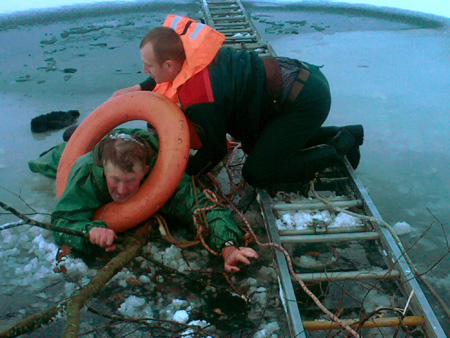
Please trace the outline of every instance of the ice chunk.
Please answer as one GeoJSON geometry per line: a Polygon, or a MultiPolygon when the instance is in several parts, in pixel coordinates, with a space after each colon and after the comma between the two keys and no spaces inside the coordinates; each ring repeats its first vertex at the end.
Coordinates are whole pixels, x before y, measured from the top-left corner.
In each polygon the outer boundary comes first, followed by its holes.
{"type": "Polygon", "coordinates": [[[247,280],[247,284],[251,286],[253,286],[257,285],[258,281],[254,278],[250,277],[247,280]]]}
{"type": "Polygon", "coordinates": [[[329,211],[323,210],[319,212],[304,211],[306,212],[288,213],[282,215],[281,219],[277,219],[276,223],[279,230],[288,230],[292,229],[301,230],[306,228],[314,223],[320,222],[331,223],[331,217],[329,211]]]}
{"type": "Polygon", "coordinates": [[[365,300],[363,306],[367,314],[368,313],[372,311],[373,311],[377,308],[382,307],[389,307],[391,306],[391,302],[388,296],[374,289],[370,291],[365,295],[365,300]]]}
{"type": "Polygon", "coordinates": [[[142,275],[139,277],[139,281],[141,281],[143,283],[147,283],[151,282],[151,280],[148,276],[144,275],[142,275]]]}
{"type": "Polygon", "coordinates": [[[275,337],[279,337],[276,335],[273,333],[280,330],[279,324],[275,322],[270,322],[272,323],[267,324],[263,329],[258,331],[253,337],[256,338],[275,337]]]}
{"type": "Polygon", "coordinates": [[[403,235],[411,232],[411,225],[406,222],[397,222],[393,227],[394,232],[398,235],[403,235]]]}
{"type": "MultiPolygon", "coordinates": [[[[202,328],[203,328],[210,325],[209,323],[203,320],[196,320],[189,322],[188,325],[195,326],[199,326],[202,328]]],[[[188,330],[182,331],[184,332],[180,335],[184,338],[194,338],[199,336],[193,332],[195,331],[191,329],[186,329],[188,330]]],[[[211,336],[207,336],[206,338],[212,338],[211,336]]]]}
{"type": "Polygon", "coordinates": [[[142,307],[146,302],[147,301],[143,298],[137,297],[133,295],[127,298],[124,303],[122,303],[119,309],[119,312],[125,316],[133,317],[135,316],[137,312],[137,308],[142,307]]]}
{"type": "Polygon", "coordinates": [[[266,305],[267,299],[267,293],[266,288],[262,287],[258,287],[255,292],[252,298],[254,302],[255,302],[259,304],[263,307],[266,305]]]}
{"type": "Polygon", "coordinates": [[[148,304],[142,311],[142,317],[149,318],[147,319],[152,319],[154,316],[153,312],[152,305],[148,304]]]}
{"type": "Polygon", "coordinates": [[[165,265],[175,269],[181,272],[185,271],[189,268],[183,257],[181,251],[182,250],[172,244],[171,246],[162,251],[158,249],[155,253],[152,246],[151,250],[153,255],[156,260],[161,261],[165,265]]]}
{"type": "Polygon", "coordinates": [[[17,248],[14,248],[0,252],[0,258],[5,257],[5,258],[9,256],[16,256],[20,254],[20,252],[17,248]]]}
{"type": "Polygon", "coordinates": [[[210,325],[209,323],[204,320],[194,320],[190,322],[189,321],[188,325],[198,326],[202,327],[202,328],[210,325]]]}
{"type": "Polygon", "coordinates": [[[189,319],[189,315],[186,310],[177,310],[173,315],[172,320],[181,323],[187,323],[189,319]]]}
{"type": "Polygon", "coordinates": [[[349,215],[345,213],[341,212],[336,217],[333,222],[328,226],[333,227],[349,227],[361,225],[361,221],[359,218],[349,215]]]}
{"type": "Polygon", "coordinates": [[[314,267],[320,265],[317,260],[313,257],[308,255],[303,255],[300,257],[295,257],[294,260],[295,264],[301,267],[306,268],[314,267]]]}
{"type": "Polygon", "coordinates": [[[65,291],[64,289],[66,297],[70,297],[74,292],[75,288],[75,284],[69,282],[65,284],[65,291]]]}
{"type": "Polygon", "coordinates": [[[173,306],[175,310],[186,309],[188,306],[188,302],[186,300],[174,299],[172,302],[172,306],[173,306]]]}

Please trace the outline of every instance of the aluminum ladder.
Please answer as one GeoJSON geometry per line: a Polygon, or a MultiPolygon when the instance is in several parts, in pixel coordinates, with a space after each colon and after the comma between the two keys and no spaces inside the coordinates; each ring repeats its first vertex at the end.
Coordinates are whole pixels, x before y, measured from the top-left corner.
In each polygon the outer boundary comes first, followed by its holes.
{"type": "MultiPolygon", "coordinates": [[[[376,241],[382,247],[382,258],[386,264],[386,269],[380,270],[306,272],[296,275],[305,282],[314,281],[322,281],[335,282],[345,280],[354,280],[361,281],[368,280],[393,279],[403,286],[404,297],[411,296],[409,308],[414,315],[404,315],[402,319],[404,324],[420,322],[426,337],[439,338],[447,337],[425,295],[403,255],[401,249],[389,230],[375,222],[366,221],[359,227],[337,229],[327,228],[318,228],[295,231],[279,231],[276,225],[276,214],[283,211],[296,210],[323,210],[329,207],[318,199],[307,199],[293,203],[275,202],[265,190],[258,189],[258,199],[270,241],[280,245],[312,243],[336,243],[350,241],[376,241]]],[[[270,44],[263,42],[241,2],[237,0],[223,1],[201,0],[206,23],[227,36],[224,45],[239,49],[258,52],[262,56],[277,56],[270,44]]],[[[339,191],[340,196],[333,197],[328,199],[332,205],[353,210],[365,215],[381,220],[380,215],[369,195],[347,160],[341,167],[326,171],[319,179],[320,185],[316,191],[320,195],[330,191],[339,191]]],[[[318,323],[303,320],[298,306],[294,288],[295,283],[291,277],[285,256],[278,250],[274,250],[275,264],[278,274],[280,292],[291,336],[299,338],[306,338],[308,329],[318,323]]],[[[391,325],[399,319],[395,317],[373,321],[373,325],[380,327],[391,325]]],[[[325,323],[324,329],[330,329],[332,323],[325,323]]],[[[357,323],[358,319],[346,321],[348,324],[357,323]]]]}
{"type": "MultiPolygon", "coordinates": [[[[365,221],[363,226],[348,228],[317,228],[294,231],[279,231],[276,225],[276,213],[282,210],[322,210],[327,209],[327,205],[316,199],[310,198],[294,203],[275,202],[265,190],[259,190],[259,200],[270,239],[273,243],[284,245],[291,243],[333,243],[349,241],[378,241],[382,248],[383,259],[386,263],[386,268],[382,270],[332,271],[302,273],[297,275],[303,282],[320,281],[336,282],[342,280],[360,280],[393,279],[403,286],[403,293],[405,297],[412,294],[410,305],[410,310],[415,315],[403,317],[403,324],[419,322],[427,337],[447,337],[444,332],[436,316],[405,258],[401,249],[389,230],[375,222],[365,221]]],[[[367,216],[371,216],[378,220],[382,219],[368,193],[346,159],[345,166],[329,171],[319,178],[323,191],[337,190],[341,193],[347,190],[347,196],[327,199],[331,204],[343,208],[349,208],[367,216]]],[[[285,257],[280,251],[276,250],[275,257],[281,291],[292,337],[307,337],[306,331],[315,324],[310,321],[303,321],[297,303],[294,287],[285,257]]],[[[389,326],[385,323],[399,323],[397,317],[383,319],[375,323],[378,327],[389,326]]],[[[357,323],[358,319],[346,321],[350,323],[357,323]]],[[[336,328],[336,325],[327,325],[323,329],[332,327],[336,328]]],[[[322,190],[316,189],[319,195],[323,194],[322,190]]]]}

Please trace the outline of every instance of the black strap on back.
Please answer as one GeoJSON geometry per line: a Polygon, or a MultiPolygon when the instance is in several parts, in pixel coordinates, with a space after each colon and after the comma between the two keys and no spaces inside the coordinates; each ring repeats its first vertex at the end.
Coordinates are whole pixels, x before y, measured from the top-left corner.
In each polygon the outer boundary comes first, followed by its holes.
{"type": "Polygon", "coordinates": [[[186,34],[188,29],[189,29],[190,25],[195,21],[192,20],[190,21],[188,21],[185,26],[183,32],[179,35],[181,36],[186,34]]]}

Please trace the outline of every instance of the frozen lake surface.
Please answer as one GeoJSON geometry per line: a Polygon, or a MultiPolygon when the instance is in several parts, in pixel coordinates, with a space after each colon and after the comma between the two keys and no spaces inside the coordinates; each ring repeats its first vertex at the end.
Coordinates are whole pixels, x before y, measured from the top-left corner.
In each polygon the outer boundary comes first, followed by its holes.
{"type": "MultiPolygon", "coordinates": [[[[446,0],[431,0],[427,1],[423,0],[362,0],[358,1],[320,0],[315,0],[318,2],[327,4],[334,3],[345,3],[352,4],[394,8],[431,14],[448,17],[450,17],[450,3],[446,0]]],[[[38,2],[30,0],[17,0],[15,1],[5,1],[0,4],[0,13],[10,13],[20,11],[26,11],[38,9],[47,9],[65,6],[82,5],[88,5],[102,3],[120,4],[127,3],[137,3],[143,0],[122,0],[118,1],[104,0],[41,0],[38,2]]],[[[286,3],[310,3],[315,1],[277,0],[268,1],[278,5],[286,3]]],[[[250,0],[249,2],[262,2],[259,0],[250,0]]]]}
{"type": "MultiPolygon", "coordinates": [[[[332,111],[326,124],[335,125],[362,123],[366,130],[366,139],[362,149],[362,161],[357,171],[384,219],[392,224],[404,221],[412,226],[411,234],[404,238],[405,247],[413,243],[430,227],[429,231],[408,253],[421,271],[426,271],[448,252],[450,169],[450,48],[449,19],[407,12],[371,11],[346,4],[328,9],[321,3],[278,7],[274,1],[267,5],[254,1],[247,4],[254,22],[262,36],[271,43],[278,55],[293,57],[324,66],[323,70],[331,85],[333,98],[332,111]]],[[[25,27],[20,16],[10,19],[0,19],[0,25],[8,25],[0,31],[0,45],[5,46],[0,55],[0,187],[0,199],[25,212],[32,211],[27,205],[43,215],[51,213],[56,202],[54,181],[29,172],[26,162],[60,141],[62,132],[34,135],[29,130],[30,121],[34,116],[54,110],[80,109],[82,119],[108,98],[114,90],[142,81],[141,64],[138,49],[140,38],[152,27],[160,25],[167,13],[182,10],[171,3],[161,3],[155,7],[148,5],[132,15],[128,21],[97,9],[90,11],[83,7],[83,12],[60,11],[59,15],[44,12],[27,17],[25,27]],[[66,68],[76,68],[76,73],[63,73],[66,68]],[[61,33],[68,33],[65,39],[61,33]]],[[[36,271],[35,280],[44,272],[33,258],[45,256],[54,249],[43,240],[52,240],[45,232],[39,240],[33,241],[42,232],[23,230],[14,234],[22,239],[14,239],[12,247],[4,241],[0,242],[3,261],[9,263],[0,265],[0,275],[12,277],[3,281],[6,285],[28,271],[36,271]]],[[[18,297],[18,307],[6,305],[5,313],[17,316],[23,308],[34,305],[38,307],[45,303],[45,296],[36,295],[32,286],[23,285],[22,297],[17,288],[9,289],[8,300],[18,297]],[[31,294],[35,299],[26,299],[31,294]]],[[[447,256],[426,276],[446,302],[450,302],[450,261],[447,256]]],[[[195,17],[198,13],[197,6],[189,7],[190,1],[176,1],[183,6],[183,14],[195,17]]],[[[14,217],[1,214],[0,224],[14,221],[14,217]]],[[[106,6],[107,11],[114,11],[114,6],[106,6]]],[[[134,11],[122,3],[129,12],[134,11]]]]}

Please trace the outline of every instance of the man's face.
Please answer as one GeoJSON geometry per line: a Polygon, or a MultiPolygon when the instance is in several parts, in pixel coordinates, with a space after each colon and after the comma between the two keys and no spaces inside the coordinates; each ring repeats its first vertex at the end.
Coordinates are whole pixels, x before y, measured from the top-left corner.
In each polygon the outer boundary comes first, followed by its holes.
{"type": "Polygon", "coordinates": [[[153,46],[151,42],[147,42],[141,49],[141,57],[144,64],[143,68],[145,73],[149,73],[156,82],[157,83],[172,82],[178,74],[182,66],[171,60],[167,60],[160,64],[158,63],[154,53],[153,46]]]}
{"type": "Polygon", "coordinates": [[[149,170],[147,166],[142,166],[142,164],[138,163],[135,164],[132,172],[127,172],[116,166],[110,162],[107,162],[104,167],[104,171],[108,188],[109,193],[112,199],[116,202],[120,204],[127,202],[130,198],[136,194],[139,189],[141,182],[145,175],[149,170]]]}

